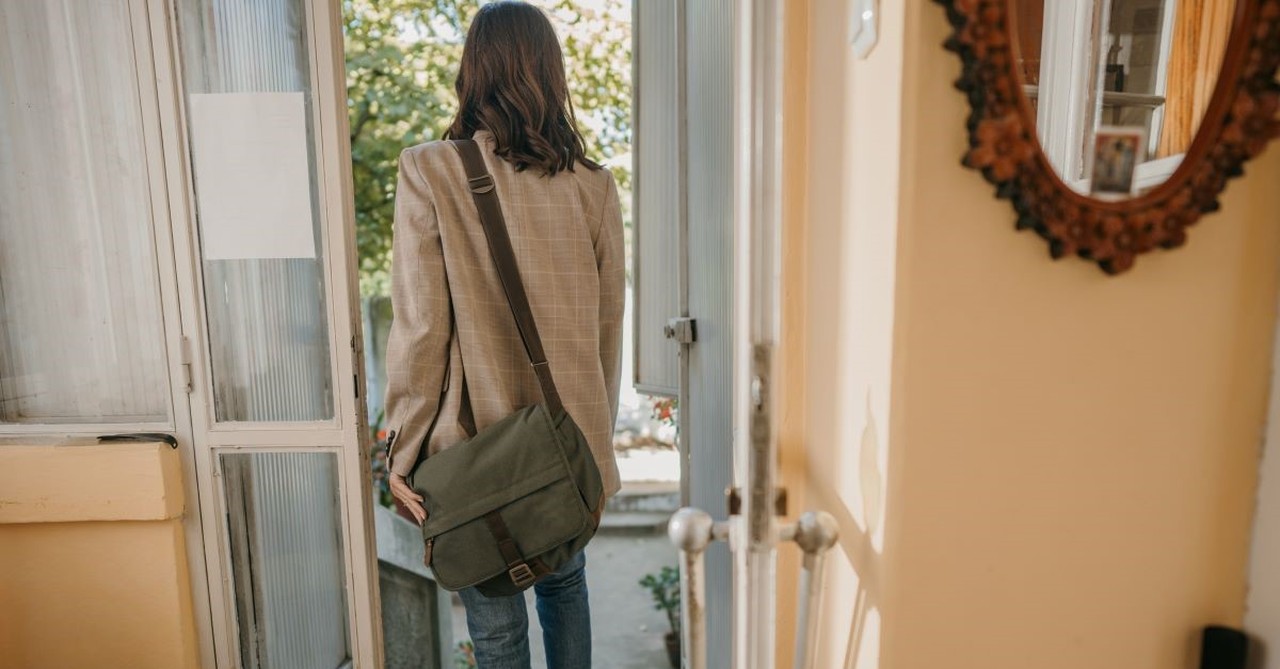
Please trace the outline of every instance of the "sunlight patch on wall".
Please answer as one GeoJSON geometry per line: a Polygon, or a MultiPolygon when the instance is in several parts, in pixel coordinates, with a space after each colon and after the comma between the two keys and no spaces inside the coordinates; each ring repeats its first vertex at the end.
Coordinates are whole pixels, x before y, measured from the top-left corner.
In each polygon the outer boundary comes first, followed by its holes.
{"type": "Polygon", "coordinates": [[[880,653],[880,637],[881,619],[878,609],[872,608],[864,613],[861,628],[856,647],[852,648],[846,666],[850,669],[877,669],[880,665],[879,659],[880,653]]]}

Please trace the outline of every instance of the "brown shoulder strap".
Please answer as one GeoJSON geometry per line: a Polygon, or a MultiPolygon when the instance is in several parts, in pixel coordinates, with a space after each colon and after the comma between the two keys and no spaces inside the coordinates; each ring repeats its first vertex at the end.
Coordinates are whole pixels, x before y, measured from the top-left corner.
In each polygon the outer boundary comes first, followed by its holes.
{"type": "Polygon", "coordinates": [[[552,416],[557,416],[564,408],[554,383],[518,267],[492,177],[487,170],[479,145],[472,139],[458,139],[451,142],[460,154],[468,178],[468,182],[489,247],[490,252],[527,354],[537,376],[545,403],[552,416]]]}

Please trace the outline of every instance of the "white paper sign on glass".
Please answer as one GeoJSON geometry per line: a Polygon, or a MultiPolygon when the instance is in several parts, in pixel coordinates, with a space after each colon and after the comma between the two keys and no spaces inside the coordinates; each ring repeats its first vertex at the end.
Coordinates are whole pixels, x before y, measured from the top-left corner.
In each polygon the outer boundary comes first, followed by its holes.
{"type": "Polygon", "coordinates": [[[316,257],[304,101],[302,92],[278,93],[238,93],[194,94],[190,95],[190,129],[198,211],[204,260],[217,260],[316,257]]]}

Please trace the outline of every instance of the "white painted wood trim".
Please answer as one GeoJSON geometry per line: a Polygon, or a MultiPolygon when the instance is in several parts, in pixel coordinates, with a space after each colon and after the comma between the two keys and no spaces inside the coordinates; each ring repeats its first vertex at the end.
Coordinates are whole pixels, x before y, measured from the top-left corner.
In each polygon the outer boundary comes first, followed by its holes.
{"type": "Polygon", "coordinates": [[[190,397],[194,439],[191,499],[200,502],[190,524],[200,527],[204,544],[189,543],[193,554],[203,549],[198,570],[193,556],[193,580],[207,581],[207,596],[197,598],[203,666],[228,668],[238,666],[238,642],[223,484],[217,457],[226,452],[331,452],[338,458],[341,528],[352,657],[356,666],[381,667],[382,642],[369,461],[370,439],[363,410],[362,348],[355,253],[353,200],[351,187],[341,15],[338,0],[305,0],[314,117],[317,179],[320,184],[320,221],[334,398],[333,420],[301,423],[218,423],[214,417],[206,313],[198,248],[181,68],[175,4],[154,0],[153,32],[167,35],[162,81],[162,114],[167,120],[165,156],[173,213],[173,255],[177,258],[179,291],[183,299],[183,325],[195,350],[193,391],[190,397]]]}
{"type": "Polygon", "coordinates": [[[1091,93],[1090,85],[1097,82],[1098,72],[1105,67],[1105,58],[1095,62],[1090,39],[1095,25],[1096,9],[1093,4],[1068,0],[1059,0],[1045,4],[1037,116],[1038,135],[1045,154],[1064,181],[1074,183],[1083,176],[1085,148],[1095,126],[1100,99],[1091,93]]]}
{"type": "MultiPolygon", "coordinates": [[[[1268,417],[1259,470],[1259,482],[1248,578],[1248,590],[1244,623],[1245,629],[1253,638],[1255,644],[1260,644],[1272,665],[1280,658],[1280,325],[1278,323],[1273,355],[1271,391],[1268,417]]],[[[1255,666],[1260,668],[1264,665],[1255,661],[1255,666]]]]}
{"type": "Polygon", "coordinates": [[[1179,154],[1163,158],[1145,161],[1135,167],[1135,187],[1139,192],[1160,185],[1169,179],[1180,165],[1185,154],[1179,154]]]}
{"type": "MultiPolygon", "coordinates": [[[[179,386],[184,380],[182,348],[190,333],[184,286],[189,279],[181,253],[190,241],[178,231],[185,229],[187,210],[183,205],[186,193],[181,166],[173,149],[177,121],[174,95],[177,69],[168,17],[169,4],[161,0],[142,0],[134,4],[139,7],[143,23],[135,28],[135,41],[141,33],[147,36],[146,63],[154,86],[151,103],[154,110],[157,140],[149,149],[148,162],[158,189],[165,193],[164,203],[157,203],[154,218],[165,223],[156,227],[157,255],[159,259],[162,295],[166,317],[166,336],[171,342],[170,376],[174,394],[174,434],[178,440],[183,472],[184,501],[183,528],[192,595],[192,606],[201,666],[213,666],[216,661],[212,613],[208,605],[212,591],[207,577],[207,549],[199,482],[201,471],[194,435],[194,421],[189,394],[179,386]]],[[[191,382],[194,387],[197,381],[193,364],[191,382]]]]}
{"type": "MultiPolygon", "coordinates": [[[[22,443],[29,443],[31,437],[41,438],[43,442],[45,437],[64,438],[69,440],[90,438],[100,435],[121,432],[174,432],[177,428],[174,422],[168,423],[82,423],[6,424],[0,425],[0,442],[11,440],[26,440],[22,443]]],[[[172,373],[176,356],[168,356],[169,369],[172,373]]],[[[166,345],[168,340],[169,331],[166,327],[166,345]]],[[[175,407],[181,408],[177,401],[175,396],[175,407]]],[[[166,311],[166,321],[170,319],[166,311]]],[[[185,404],[184,396],[181,402],[185,404]]]]}
{"type": "MultiPolygon", "coordinates": [[[[1172,41],[1176,24],[1177,5],[1181,4],[1172,0],[1167,0],[1162,7],[1163,12],[1160,39],[1161,48],[1158,56],[1155,87],[1156,94],[1163,97],[1167,97],[1168,87],[1168,73],[1172,51],[1172,41]]],[[[1151,130],[1147,139],[1148,145],[1148,156],[1156,155],[1159,144],[1165,113],[1165,106],[1161,105],[1152,112],[1151,130]]]]}
{"type": "Polygon", "coordinates": [[[741,492],[741,513],[730,518],[730,547],[733,553],[733,666],[742,669],[770,669],[775,666],[777,634],[776,586],[777,528],[771,493],[777,487],[777,370],[780,312],[782,154],[783,130],[782,66],[786,11],[782,4],[767,0],[739,0],[734,12],[734,124],[733,235],[734,239],[733,390],[733,483],[741,492]],[[757,367],[757,350],[769,351],[767,367],[757,367]],[[764,426],[757,419],[765,415],[764,426]]]}
{"type": "Polygon", "coordinates": [[[177,6],[166,0],[151,0],[151,24],[156,48],[154,52],[164,137],[163,144],[165,174],[168,185],[171,235],[181,311],[182,330],[190,341],[192,352],[192,391],[188,397],[191,426],[186,485],[191,512],[184,517],[193,589],[198,636],[200,640],[202,667],[236,667],[231,639],[235,634],[234,618],[226,613],[234,599],[228,598],[229,574],[219,538],[224,517],[220,503],[221,492],[206,441],[202,438],[212,422],[212,397],[203,320],[203,287],[199,276],[193,190],[188,149],[182,75],[179,52],[177,6]]]}
{"type": "Polygon", "coordinates": [[[342,427],[342,443],[339,455],[344,524],[343,542],[348,583],[348,599],[353,628],[353,655],[356,666],[379,667],[383,665],[383,640],[370,459],[372,441],[365,409],[366,390],[363,377],[363,338],[358,283],[354,204],[351,169],[342,14],[340,0],[312,0],[310,4],[314,98],[318,116],[318,165],[325,216],[327,290],[334,362],[335,416],[342,427]]]}

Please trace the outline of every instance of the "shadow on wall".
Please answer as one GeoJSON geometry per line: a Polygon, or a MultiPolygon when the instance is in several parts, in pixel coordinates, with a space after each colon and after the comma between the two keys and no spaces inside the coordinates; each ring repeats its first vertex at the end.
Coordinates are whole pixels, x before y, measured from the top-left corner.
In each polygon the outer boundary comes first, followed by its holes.
{"type": "Polygon", "coordinates": [[[871,60],[855,61],[847,41],[855,3],[810,3],[808,19],[808,125],[812,134],[807,156],[806,305],[806,450],[805,493],[808,505],[831,513],[837,521],[842,559],[831,559],[828,604],[822,613],[820,665],[848,669],[880,669],[886,592],[884,567],[887,563],[885,524],[895,453],[890,452],[890,396],[893,377],[899,202],[899,143],[892,138],[901,118],[902,64],[892,55],[901,48],[901,9],[882,8],[881,43],[871,60]]]}
{"type": "MultiPolygon", "coordinates": [[[[878,590],[877,566],[883,558],[873,546],[869,535],[856,520],[853,513],[829,487],[819,484],[809,489],[819,507],[831,513],[836,519],[839,529],[839,548],[846,562],[830,564],[830,568],[840,573],[830,575],[854,580],[852,613],[844,647],[844,656],[840,666],[846,669],[875,669],[879,667],[880,631],[880,594],[878,590]]],[[[824,615],[834,615],[849,599],[839,595],[828,600],[836,606],[828,608],[824,615]]],[[[845,583],[837,583],[836,593],[846,591],[845,583]]]]}
{"type": "Polygon", "coordinates": [[[860,587],[855,605],[853,622],[850,629],[844,667],[848,669],[874,669],[879,666],[880,628],[879,609],[867,605],[866,590],[860,587]]]}
{"type": "MultiPolygon", "coordinates": [[[[852,597],[838,596],[832,598],[832,603],[854,601],[840,666],[846,669],[877,669],[880,665],[880,583],[879,566],[884,560],[882,530],[886,497],[882,449],[872,407],[870,390],[866,392],[865,412],[860,416],[864,422],[854,468],[834,466],[811,472],[810,492],[817,507],[828,511],[835,517],[839,530],[839,547],[846,561],[832,565],[838,572],[834,591],[841,593],[852,590],[852,597]],[[843,480],[842,472],[855,470],[851,480],[843,480]],[[853,509],[844,501],[851,495],[855,496],[853,509]],[[843,582],[850,579],[853,583],[851,589],[843,582]]],[[[841,614],[837,609],[829,609],[825,615],[841,614]]]]}

